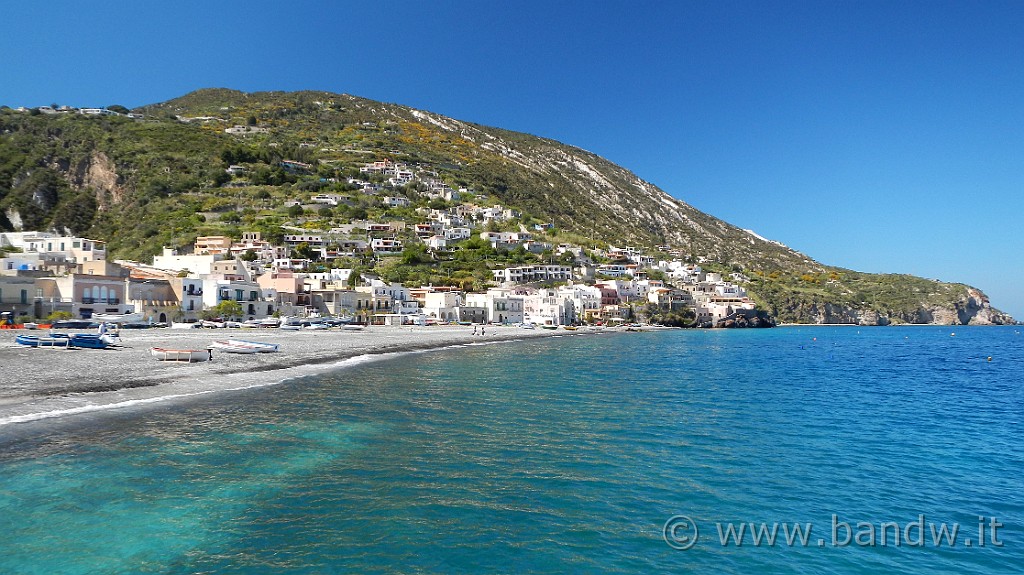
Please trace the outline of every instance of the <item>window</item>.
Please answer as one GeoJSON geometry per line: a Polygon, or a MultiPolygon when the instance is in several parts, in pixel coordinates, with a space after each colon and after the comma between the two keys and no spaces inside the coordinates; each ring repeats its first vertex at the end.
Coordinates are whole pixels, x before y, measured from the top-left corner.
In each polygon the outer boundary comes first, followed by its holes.
{"type": "Polygon", "coordinates": [[[28,290],[23,288],[20,292],[20,297],[22,305],[23,304],[27,304],[28,302],[28,290]]]}

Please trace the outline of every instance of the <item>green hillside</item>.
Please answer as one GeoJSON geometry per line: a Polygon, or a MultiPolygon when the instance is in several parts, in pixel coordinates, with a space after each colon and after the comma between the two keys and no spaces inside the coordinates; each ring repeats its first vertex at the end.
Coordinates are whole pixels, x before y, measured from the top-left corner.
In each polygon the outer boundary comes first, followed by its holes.
{"type": "MultiPolygon", "coordinates": [[[[1011,320],[990,308],[983,293],[960,284],[946,284],[909,276],[864,274],[826,266],[775,242],[765,240],[690,207],[625,169],[582,150],[544,138],[473,124],[401,106],[325,92],[269,92],[248,94],[226,89],[210,89],[135,110],[140,118],[0,109],[0,229],[56,229],[106,240],[114,258],[147,260],[163,247],[189,248],[197,235],[240,235],[243,230],[259,230],[269,237],[280,237],[283,225],[322,230],[363,219],[421,222],[416,207],[451,207],[427,196],[421,184],[414,183],[387,191],[411,199],[412,207],[386,208],[347,179],[368,179],[358,169],[366,163],[386,159],[430,171],[454,189],[467,188],[474,192],[460,201],[484,205],[500,204],[523,212],[521,218],[502,226],[512,231],[538,223],[554,224],[538,238],[553,243],[568,242],[587,248],[633,245],[652,255],[701,261],[712,270],[744,273],[757,302],[781,321],[812,322],[848,321],[925,323],[951,317],[963,321],[1002,323],[1011,320]],[[303,210],[287,203],[307,204],[315,194],[333,194],[345,198],[339,206],[303,210]],[[242,176],[225,173],[231,164],[244,168],[242,176]],[[225,133],[238,125],[242,134],[225,133]]],[[[384,266],[385,272],[405,281],[487,280],[487,267],[538,258],[530,254],[500,254],[471,242],[439,260],[412,252],[399,261],[347,263],[362,266],[384,266]]]]}

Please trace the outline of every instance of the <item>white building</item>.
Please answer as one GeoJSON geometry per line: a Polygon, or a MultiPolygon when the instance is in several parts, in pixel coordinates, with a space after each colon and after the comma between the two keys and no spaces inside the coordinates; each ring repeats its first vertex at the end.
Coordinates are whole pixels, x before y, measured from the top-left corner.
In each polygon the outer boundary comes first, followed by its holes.
{"type": "Polygon", "coordinates": [[[568,281],[573,279],[572,268],[568,266],[554,265],[535,265],[533,266],[521,266],[502,269],[492,271],[495,281],[514,284],[523,283],[553,281],[568,281]]]}
{"type": "Polygon", "coordinates": [[[239,279],[222,279],[209,278],[203,279],[202,296],[204,307],[211,308],[217,306],[220,302],[229,300],[237,302],[241,306],[243,317],[247,319],[258,319],[270,316],[274,312],[273,301],[264,301],[261,286],[254,281],[239,279]]]}
{"type": "Polygon", "coordinates": [[[215,262],[223,260],[221,256],[212,254],[200,255],[189,254],[183,255],[179,255],[176,251],[169,248],[164,248],[162,255],[153,257],[153,267],[163,270],[174,271],[179,271],[186,270],[190,273],[196,275],[209,275],[215,262]]]}
{"type": "Polygon", "coordinates": [[[440,322],[448,322],[459,321],[459,308],[464,304],[461,292],[429,292],[424,295],[425,304],[421,311],[428,317],[434,318],[440,322]]]}
{"type": "Polygon", "coordinates": [[[588,314],[598,313],[602,306],[602,297],[600,288],[581,284],[572,284],[557,288],[557,295],[562,298],[571,300],[578,319],[586,318],[588,314]]]}
{"type": "Polygon", "coordinates": [[[10,232],[0,233],[0,247],[17,247],[25,254],[61,254],[72,263],[81,263],[106,259],[105,242],[96,240],[72,236],[62,236],[48,232],[27,231],[23,232],[10,232]]]}
{"type": "Polygon", "coordinates": [[[407,207],[411,205],[411,201],[407,198],[400,196],[385,196],[383,199],[383,204],[387,206],[392,208],[396,208],[407,207]]]}
{"type": "Polygon", "coordinates": [[[503,324],[520,323],[524,321],[524,297],[512,295],[510,290],[492,289],[485,293],[470,293],[465,295],[465,301],[468,306],[483,308],[485,312],[484,321],[491,323],[499,323],[503,324]]]}
{"type": "Polygon", "coordinates": [[[572,299],[559,295],[557,291],[552,289],[541,289],[535,293],[524,297],[524,320],[541,325],[570,325],[577,322],[576,310],[572,299]]]}
{"type": "Polygon", "coordinates": [[[400,254],[403,250],[403,244],[401,240],[395,239],[379,238],[375,238],[370,241],[370,246],[374,253],[390,255],[400,254]]]}

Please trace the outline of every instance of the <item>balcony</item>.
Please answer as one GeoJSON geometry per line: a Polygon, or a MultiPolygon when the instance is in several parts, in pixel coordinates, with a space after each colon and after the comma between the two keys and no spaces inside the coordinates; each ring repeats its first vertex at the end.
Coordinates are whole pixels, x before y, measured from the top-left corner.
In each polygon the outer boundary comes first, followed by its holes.
{"type": "Polygon", "coordinates": [[[101,304],[116,305],[120,304],[120,298],[101,298],[83,297],[81,299],[81,303],[90,305],[97,304],[101,304]]]}

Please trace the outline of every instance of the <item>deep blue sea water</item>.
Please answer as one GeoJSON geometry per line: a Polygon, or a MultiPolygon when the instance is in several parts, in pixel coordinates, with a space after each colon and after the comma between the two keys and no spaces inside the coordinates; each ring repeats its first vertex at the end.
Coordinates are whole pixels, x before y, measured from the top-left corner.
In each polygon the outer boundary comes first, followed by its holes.
{"type": "Polygon", "coordinates": [[[269,387],[140,409],[120,410],[0,427],[0,573],[295,573],[1019,573],[1024,571],[1024,338],[1017,328],[920,327],[874,328],[793,327],[769,330],[685,331],[554,338],[412,354],[269,387]],[[752,522],[812,524],[807,546],[783,544],[781,527],[776,545],[722,545],[717,526],[752,522]],[[867,527],[893,521],[901,528],[923,520],[925,545],[895,544],[891,528],[885,546],[867,536],[867,527]],[[934,545],[930,527],[960,523],[957,546],[934,545]],[[667,543],[664,525],[676,514],[689,517],[671,531],[667,543]],[[689,550],[673,549],[690,540],[693,523],[700,533],[689,550]],[[978,516],[985,518],[985,547],[978,544],[978,516]]]}

